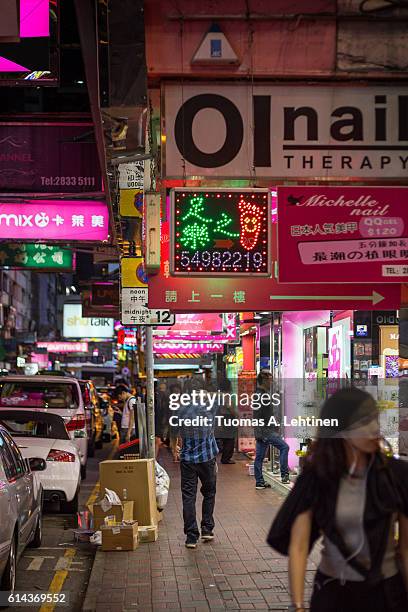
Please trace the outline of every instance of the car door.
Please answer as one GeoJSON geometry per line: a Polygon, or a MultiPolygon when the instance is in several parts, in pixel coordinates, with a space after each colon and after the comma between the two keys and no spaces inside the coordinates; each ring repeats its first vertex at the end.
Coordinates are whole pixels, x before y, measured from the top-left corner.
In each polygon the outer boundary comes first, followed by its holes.
{"type": "Polygon", "coordinates": [[[33,478],[32,474],[28,468],[27,464],[14,440],[5,431],[3,435],[6,441],[16,467],[15,489],[19,519],[19,528],[20,533],[19,540],[20,547],[24,548],[30,540],[34,525],[35,517],[33,514],[34,507],[33,502],[34,495],[33,490],[33,478]]]}
{"type": "Polygon", "coordinates": [[[0,576],[2,575],[9,556],[10,546],[15,526],[18,519],[13,480],[15,476],[15,467],[11,455],[8,451],[6,442],[0,433],[0,532],[0,576]]]}

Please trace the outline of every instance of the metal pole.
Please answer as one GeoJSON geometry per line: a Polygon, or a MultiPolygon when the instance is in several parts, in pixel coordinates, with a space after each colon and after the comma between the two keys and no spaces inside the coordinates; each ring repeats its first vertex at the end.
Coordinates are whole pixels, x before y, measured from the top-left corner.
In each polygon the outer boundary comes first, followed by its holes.
{"type": "Polygon", "coordinates": [[[147,420],[148,442],[148,458],[155,458],[155,421],[154,414],[155,416],[154,397],[154,369],[153,346],[152,326],[145,326],[145,335],[146,339],[145,354],[146,377],[147,389],[147,420]]]}

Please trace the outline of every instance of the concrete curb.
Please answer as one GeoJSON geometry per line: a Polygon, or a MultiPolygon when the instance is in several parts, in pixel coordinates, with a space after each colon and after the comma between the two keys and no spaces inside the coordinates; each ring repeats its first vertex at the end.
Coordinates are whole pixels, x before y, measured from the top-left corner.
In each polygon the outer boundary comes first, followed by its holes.
{"type": "Polygon", "coordinates": [[[82,612],[94,612],[97,608],[97,598],[102,586],[104,567],[104,554],[99,546],[94,559],[94,560],[89,581],[87,587],[85,598],[82,608],[82,612]]]}
{"type": "Polygon", "coordinates": [[[283,484],[280,479],[280,477],[275,475],[271,471],[264,470],[263,473],[265,481],[269,483],[274,490],[286,497],[293,487],[293,484],[283,484]]]}

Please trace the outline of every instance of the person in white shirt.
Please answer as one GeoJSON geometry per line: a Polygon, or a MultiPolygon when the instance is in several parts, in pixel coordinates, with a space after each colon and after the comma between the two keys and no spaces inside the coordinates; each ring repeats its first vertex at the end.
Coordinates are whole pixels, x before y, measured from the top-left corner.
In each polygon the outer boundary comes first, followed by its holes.
{"type": "Polygon", "coordinates": [[[119,399],[123,402],[123,406],[121,423],[120,440],[121,445],[125,442],[130,441],[131,437],[135,434],[135,417],[136,399],[130,392],[127,387],[123,387],[118,394],[119,399]]]}

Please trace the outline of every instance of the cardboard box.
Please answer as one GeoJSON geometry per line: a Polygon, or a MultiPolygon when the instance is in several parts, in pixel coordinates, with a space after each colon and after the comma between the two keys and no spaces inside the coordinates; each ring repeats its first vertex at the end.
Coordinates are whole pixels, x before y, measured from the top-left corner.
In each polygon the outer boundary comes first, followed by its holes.
{"type": "Polygon", "coordinates": [[[150,525],[146,526],[139,526],[139,542],[142,543],[155,542],[158,538],[158,526],[156,525],[150,525]]]}
{"type": "Polygon", "coordinates": [[[123,493],[123,489],[127,489],[127,499],[134,502],[133,518],[141,525],[157,525],[157,511],[155,491],[155,482],[154,459],[140,459],[136,460],[108,460],[100,463],[100,486],[102,491],[106,488],[114,490],[122,500],[123,493]]]}
{"type": "Polygon", "coordinates": [[[136,520],[131,524],[122,524],[115,526],[101,526],[102,538],[102,551],[131,551],[136,549],[139,543],[138,534],[138,524],[136,520]]]}
{"type": "Polygon", "coordinates": [[[108,511],[104,512],[99,502],[97,502],[88,506],[90,510],[93,515],[94,527],[97,531],[103,523],[104,524],[105,517],[108,516],[114,515],[117,523],[121,523],[123,521],[131,521],[133,518],[133,511],[134,501],[123,501],[122,505],[116,504],[112,505],[108,511]]]}

